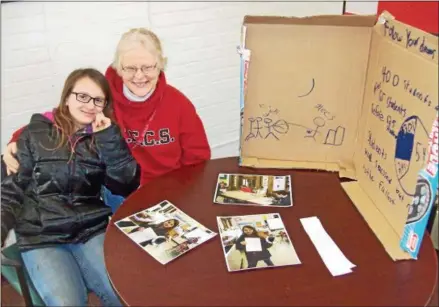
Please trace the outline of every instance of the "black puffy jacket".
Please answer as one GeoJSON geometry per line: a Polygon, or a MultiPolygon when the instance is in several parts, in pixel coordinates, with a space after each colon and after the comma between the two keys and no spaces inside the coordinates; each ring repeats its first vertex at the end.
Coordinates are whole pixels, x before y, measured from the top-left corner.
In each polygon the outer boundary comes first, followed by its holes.
{"type": "Polygon", "coordinates": [[[105,231],[112,210],[102,202],[100,195],[101,186],[104,185],[114,193],[126,196],[137,188],[139,183],[139,173],[136,162],[131,155],[118,127],[114,125],[96,133],[76,132],[72,141],[77,141],[73,156],[70,149],[70,144],[54,151],[57,144],[55,129],[51,120],[40,114],[34,114],[30,123],[22,132],[17,142],[17,157],[20,164],[19,171],[15,174],[4,178],[1,185],[1,204],[2,232],[15,228],[18,246],[22,249],[50,246],[55,244],[84,242],[96,235],[105,231]]]}

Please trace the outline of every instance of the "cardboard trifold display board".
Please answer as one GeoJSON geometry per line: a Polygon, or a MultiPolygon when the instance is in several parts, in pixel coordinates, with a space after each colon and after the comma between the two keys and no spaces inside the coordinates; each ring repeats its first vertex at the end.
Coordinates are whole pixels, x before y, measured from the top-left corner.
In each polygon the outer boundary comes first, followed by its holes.
{"type": "Polygon", "coordinates": [[[397,21],[387,11],[379,16],[317,16],[301,18],[246,16],[243,23],[241,45],[238,50],[241,55],[241,119],[240,164],[247,167],[264,168],[299,168],[338,171],[340,176],[355,179],[342,186],[393,260],[416,259],[430,209],[437,191],[438,67],[438,41],[437,37],[397,21]]]}

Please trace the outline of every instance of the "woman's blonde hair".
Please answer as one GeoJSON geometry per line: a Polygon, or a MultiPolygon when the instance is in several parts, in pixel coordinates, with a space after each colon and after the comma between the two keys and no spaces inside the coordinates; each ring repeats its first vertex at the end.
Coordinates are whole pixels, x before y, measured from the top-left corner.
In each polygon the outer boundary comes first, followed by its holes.
{"type": "Polygon", "coordinates": [[[151,31],[145,28],[134,28],[123,34],[117,46],[114,59],[112,66],[114,69],[120,73],[122,69],[122,58],[125,53],[130,50],[136,47],[141,46],[153,54],[157,56],[158,61],[157,66],[160,70],[164,70],[166,65],[166,61],[167,59],[163,56],[163,52],[161,42],[157,35],[151,31]]]}

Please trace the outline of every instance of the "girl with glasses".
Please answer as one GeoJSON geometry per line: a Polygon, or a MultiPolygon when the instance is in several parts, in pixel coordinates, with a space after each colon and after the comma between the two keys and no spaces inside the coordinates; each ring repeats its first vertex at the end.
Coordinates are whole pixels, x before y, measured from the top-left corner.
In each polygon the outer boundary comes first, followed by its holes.
{"type": "Polygon", "coordinates": [[[80,69],[72,72],[65,82],[59,105],[53,112],[33,115],[29,124],[23,129],[18,138],[16,156],[19,162],[18,172],[3,179],[1,186],[1,244],[3,245],[9,230],[15,229],[18,245],[21,251],[22,259],[32,282],[40,296],[47,306],[87,306],[88,291],[94,291],[104,306],[119,306],[120,302],[114,292],[108,279],[104,263],[103,246],[104,234],[112,210],[100,199],[100,191],[102,184],[114,193],[126,196],[138,187],[137,163],[130,154],[128,146],[122,137],[118,126],[113,124],[112,97],[111,91],[105,76],[93,69],[80,69]]]}

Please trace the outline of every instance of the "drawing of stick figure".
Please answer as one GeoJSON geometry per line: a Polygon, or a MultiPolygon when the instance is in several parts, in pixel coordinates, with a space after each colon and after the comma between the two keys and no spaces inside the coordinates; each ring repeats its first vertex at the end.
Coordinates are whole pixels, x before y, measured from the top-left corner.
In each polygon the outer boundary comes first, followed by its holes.
{"type": "Polygon", "coordinates": [[[270,134],[271,135],[277,139],[278,140],[280,139],[274,134],[272,130],[273,126],[272,124],[273,120],[269,118],[264,118],[264,122],[266,125],[267,130],[268,128],[268,132],[266,136],[265,137],[266,140],[270,134]]]}
{"type": "Polygon", "coordinates": [[[262,138],[262,136],[260,130],[262,129],[262,125],[261,124],[262,118],[260,117],[255,118],[251,117],[248,119],[250,123],[250,132],[245,139],[245,141],[247,141],[252,138],[257,138],[258,136],[262,138]]]}
{"type": "Polygon", "coordinates": [[[325,125],[325,120],[321,117],[315,117],[313,121],[316,126],[317,127],[313,130],[310,129],[306,130],[306,133],[305,138],[310,137],[312,137],[315,141],[315,137],[317,133],[321,133],[317,130],[325,125]]]}
{"type": "Polygon", "coordinates": [[[268,130],[267,136],[266,134],[265,139],[270,135],[274,136],[278,141],[279,139],[277,135],[278,134],[286,134],[289,130],[289,125],[286,121],[281,119],[276,121],[277,122],[273,122],[273,120],[269,118],[265,118],[264,121],[268,130]]]}

